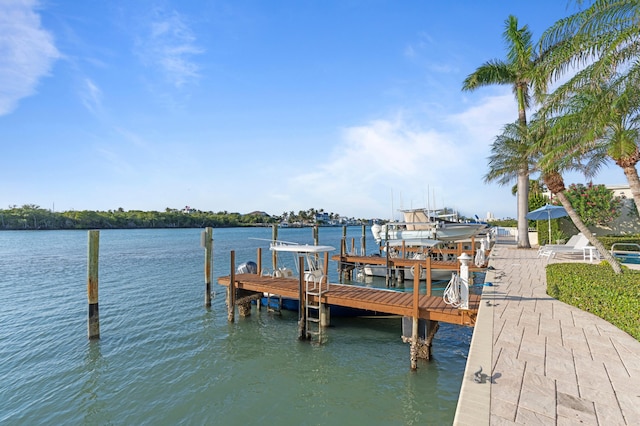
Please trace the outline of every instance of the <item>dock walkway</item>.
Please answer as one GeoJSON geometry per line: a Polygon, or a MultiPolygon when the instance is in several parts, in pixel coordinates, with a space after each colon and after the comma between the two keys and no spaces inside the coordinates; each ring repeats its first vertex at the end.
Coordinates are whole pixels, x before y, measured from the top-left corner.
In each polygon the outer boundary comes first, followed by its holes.
{"type": "MultiPolygon", "coordinates": [[[[340,306],[366,310],[393,315],[412,316],[414,311],[413,304],[414,295],[411,293],[364,287],[355,285],[329,284],[328,290],[322,294],[322,304],[340,306]]],[[[419,318],[429,320],[446,322],[461,325],[473,326],[475,320],[480,299],[480,295],[469,293],[469,310],[461,310],[446,304],[441,296],[432,296],[420,294],[418,300],[419,318]]],[[[235,274],[235,288],[254,292],[275,294],[297,300],[299,295],[299,280],[292,278],[277,278],[252,274],[235,274]]],[[[230,276],[218,277],[218,284],[228,287],[230,283],[230,276]]]]}
{"type": "Polygon", "coordinates": [[[517,249],[514,245],[499,243],[494,246],[489,263],[494,269],[487,272],[486,281],[494,283],[492,287],[484,287],[455,418],[454,425],[557,424],[620,425],[640,425],[640,342],[602,319],[552,298],[546,294],[546,260],[538,259],[536,250],[517,249]],[[476,374],[482,366],[482,373],[476,374]]]}

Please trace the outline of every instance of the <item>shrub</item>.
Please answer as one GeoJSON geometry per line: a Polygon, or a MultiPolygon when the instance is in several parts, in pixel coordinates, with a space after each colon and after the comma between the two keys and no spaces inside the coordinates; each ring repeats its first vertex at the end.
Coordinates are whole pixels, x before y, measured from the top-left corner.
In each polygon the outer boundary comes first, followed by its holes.
{"type": "Polygon", "coordinates": [[[547,294],[561,301],[598,316],[624,331],[640,341],[640,271],[632,270],[625,270],[623,274],[617,276],[608,265],[594,265],[579,263],[571,263],[567,264],[552,264],[547,266],[547,294]]]}

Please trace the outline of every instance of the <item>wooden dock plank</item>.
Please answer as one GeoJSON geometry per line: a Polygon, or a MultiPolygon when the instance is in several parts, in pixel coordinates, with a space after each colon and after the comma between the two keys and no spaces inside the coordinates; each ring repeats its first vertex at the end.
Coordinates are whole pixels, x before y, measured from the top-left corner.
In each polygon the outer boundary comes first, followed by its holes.
{"type": "MultiPolygon", "coordinates": [[[[339,284],[329,284],[329,289],[322,297],[322,302],[326,304],[368,310],[392,315],[413,316],[413,294],[409,292],[402,292],[390,290],[339,284]]],[[[457,324],[473,326],[479,305],[480,295],[470,294],[470,307],[469,311],[463,311],[446,304],[440,296],[432,296],[420,295],[418,301],[420,319],[421,318],[457,324]]],[[[253,274],[235,274],[236,288],[252,291],[275,294],[297,300],[299,293],[299,283],[297,278],[283,278],[265,277],[253,274]]],[[[230,276],[218,277],[218,285],[229,286],[230,276]]]]}

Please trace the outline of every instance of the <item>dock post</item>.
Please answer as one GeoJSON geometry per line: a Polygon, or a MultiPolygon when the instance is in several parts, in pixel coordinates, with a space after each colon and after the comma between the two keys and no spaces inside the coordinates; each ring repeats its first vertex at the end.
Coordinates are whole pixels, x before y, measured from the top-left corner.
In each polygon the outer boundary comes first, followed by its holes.
{"type": "Polygon", "coordinates": [[[298,336],[299,340],[303,340],[307,339],[306,320],[305,290],[304,285],[304,256],[299,256],[298,260],[299,282],[299,334],[298,336]]]}
{"type": "Polygon", "coordinates": [[[229,286],[227,290],[227,298],[228,318],[228,322],[234,322],[235,318],[235,263],[235,251],[232,250],[230,256],[230,281],[229,286]]]}
{"type": "Polygon", "coordinates": [[[469,299],[469,264],[471,257],[467,253],[463,253],[457,258],[460,262],[460,280],[461,278],[460,295],[461,303],[458,309],[469,309],[468,301],[469,299]]]}
{"type": "MultiPolygon", "coordinates": [[[[262,251],[261,247],[258,247],[257,250],[257,272],[258,276],[262,276],[262,251]]],[[[261,301],[259,298],[256,303],[257,308],[257,312],[261,310],[261,301]]]]}
{"type": "Polygon", "coordinates": [[[387,238],[385,245],[386,243],[386,257],[385,278],[385,284],[388,289],[390,286],[390,269],[389,242],[387,238]]]}
{"type": "Polygon", "coordinates": [[[362,256],[366,256],[366,225],[362,225],[362,229],[361,246],[361,254],[362,256]]]}
{"type": "Polygon", "coordinates": [[[346,249],[346,234],[347,230],[346,226],[343,226],[343,233],[341,241],[340,250],[339,278],[341,284],[345,279],[346,270],[346,266],[344,258],[347,256],[346,249]]]}
{"type": "Polygon", "coordinates": [[[313,235],[314,244],[315,246],[319,245],[319,232],[318,225],[316,224],[314,224],[312,233],[313,235]]]}
{"type": "Polygon", "coordinates": [[[96,230],[92,230],[88,232],[88,263],[87,282],[88,304],[88,339],[100,338],[99,316],[98,293],[98,280],[99,258],[99,235],[100,231],[96,230]]]}
{"type": "Polygon", "coordinates": [[[426,261],[426,294],[427,296],[431,296],[432,290],[432,286],[431,267],[432,269],[431,260],[431,256],[427,256],[426,261]]]}
{"type": "Polygon", "coordinates": [[[419,262],[414,269],[413,310],[412,327],[412,331],[410,347],[411,370],[413,371],[417,370],[418,346],[419,309],[419,287],[421,271],[421,267],[419,262]]]}
{"type": "Polygon", "coordinates": [[[202,234],[203,239],[202,244],[205,250],[205,262],[204,266],[205,284],[205,307],[211,307],[211,293],[212,271],[213,238],[213,227],[206,227],[202,234]]]}
{"type": "MultiPolygon", "coordinates": [[[[277,263],[277,254],[276,250],[272,250],[272,268],[273,272],[277,271],[278,268],[277,263]]],[[[278,228],[276,224],[272,225],[272,243],[274,243],[277,241],[278,233],[278,228]]]]}
{"type": "MultiPolygon", "coordinates": [[[[330,307],[327,305],[323,305],[323,308],[320,314],[321,318],[320,325],[323,327],[328,327],[330,324],[330,307]]],[[[329,287],[329,277],[328,273],[329,257],[329,253],[325,252],[323,260],[323,267],[324,275],[323,280],[325,280],[327,290],[329,287]]]]}
{"type": "Polygon", "coordinates": [[[260,276],[262,276],[262,249],[263,248],[259,247],[257,249],[256,261],[257,269],[257,274],[260,276]]]}

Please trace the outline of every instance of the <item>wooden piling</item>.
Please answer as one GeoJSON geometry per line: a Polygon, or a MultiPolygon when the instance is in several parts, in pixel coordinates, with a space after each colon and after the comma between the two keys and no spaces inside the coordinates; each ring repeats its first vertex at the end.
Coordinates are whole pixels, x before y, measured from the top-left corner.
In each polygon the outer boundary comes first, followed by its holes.
{"type": "Polygon", "coordinates": [[[100,231],[96,230],[92,230],[88,232],[88,262],[87,283],[88,305],[88,339],[97,339],[100,337],[99,316],[98,293],[99,247],[99,235],[100,231]]]}
{"type": "Polygon", "coordinates": [[[390,264],[390,250],[389,241],[387,238],[386,243],[386,261],[385,272],[386,270],[385,277],[385,284],[388,289],[390,286],[390,275],[391,271],[390,264]]]}
{"type": "Polygon", "coordinates": [[[228,286],[227,293],[228,322],[234,322],[235,318],[235,296],[236,292],[235,283],[235,251],[232,250],[230,256],[230,285],[228,286]]]}
{"type": "Polygon", "coordinates": [[[312,230],[314,245],[319,245],[319,229],[317,224],[313,226],[313,232],[312,230]]]}
{"type": "Polygon", "coordinates": [[[418,346],[419,309],[419,287],[421,271],[421,265],[416,263],[414,272],[413,307],[412,330],[410,352],[410,356],[411,370],[413,371],[417,370],[418,346]]]}
{"type": "Polygon", "coordinates": [[[206,227],[203,233],[203,243],[205,251],[205,262],[204,266],[205,284],[205,307],[211,307],[211,293],[212,271],[213,240],[213,227],[206,227]]]}
{"type": "MultiPolygon", "coordinates": [[[[277,254],[276,250],[272,250],[272,271],[276,272],[278,268],[277,263],[277,254]]],[[[276,224],[272,225],[272,243],[276,243],[278,236],[278,228],[276,224]]]]}
{"type": "Polygon", "coordinates": [[[340,245],[340,252],[339,275],[339,279],[340,283],[343,283],[345,279],[346,269],[346,264],[344,260],[347,256],[346,249],[346,227],[343,227],[343,234],[340,245]]]}
{"type": "Polygon", "coordinates": [[[432,267],[431,266],[431,260],[432,262],[431,256],[427,256],[426,261],[426,295],[431,297],[432,293],[432,282],[431,271],[432,267]]]}
{"type": "Polygon", "coordinates": [[[259,247],[257,249],[256,261],[257,267],[257,274],[261,276],[262,274],[262,249],[263,248],[259,247]]]}
{"type": "Polygon", "coordinates": [[[361,246],[361,254],[362,256],[366,256],[366,225],[362,225],[362,229],[361,246]]]}
{"type": "MultiPolygon", "coordinates": [[[[258,246],[257,250],[257,254],[256,258],[257,262],[256,261],[257,267],[257,274],[262,277],[262,248],[258,246]]],[[[261,309],[261,301],[262,300],[258,299],[256,304],[257,306],[257,310],[260,311],[261,309]]]]}
{"type": "Polygon", "coordinates": [[[298,296],[299,304],[299,334],[298,338],[301,340],[307,339],[306,320],[306,295],[304,283],[304,256],[299,256],[298,260],[299,282],[299,298],[298,296]]]}

